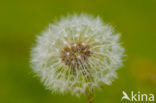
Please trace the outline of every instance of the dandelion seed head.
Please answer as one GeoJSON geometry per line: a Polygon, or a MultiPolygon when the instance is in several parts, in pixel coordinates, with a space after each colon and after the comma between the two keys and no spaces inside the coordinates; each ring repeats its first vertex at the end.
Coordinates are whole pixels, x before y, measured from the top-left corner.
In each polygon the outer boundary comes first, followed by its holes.
{"type": "Polygon", "coordinates": [[[60,56],[61,54],[61,58],[64,63],[70,67],[68,68],[72,67],[71,68],[77,69],[82,65],[86,65],[88,61],[88,60],[92,53],[91,52],[89,49],[91,47],[88,45],[82,45],[82,43],[80,42],[76,42],[78,43],[70,44],[70,46],[65,46],[62,50],[60,56]],[[66,55],[67,54],[69,55],[66,55]]]}
{"type": "Polygon", "coordinates": [[[32,48],[31,57],[31,64],[32,68],[37,75],[41,78],[41,80],[48,89],[54,92],[63,93],[69,92],[73,94],[78,95],[83,94],[89,91],[90,92],[95,88],[100,86],[101,83],[106,84],[111,84],[113,80],[117,77],[116,72],[117,69],[122,66],[122,58],[124,54],[124,48],[120,45],[119,38],[120,34],[116,34],[113,28],[102,21],[99,17],[95,17],[84,14],[79,15],[72,15],[61,19],[61,20],[50,25],[47,30],[45,30],[42,34],[37,37],[37,41],[36,46],[32,48]]]}

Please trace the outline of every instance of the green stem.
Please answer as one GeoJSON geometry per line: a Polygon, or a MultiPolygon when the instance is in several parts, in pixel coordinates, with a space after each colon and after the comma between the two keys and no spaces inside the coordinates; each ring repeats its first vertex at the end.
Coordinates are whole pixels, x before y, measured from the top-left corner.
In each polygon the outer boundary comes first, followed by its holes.
{"type": "Polygon", "coordinates": [[[95,93],[93,91],[92,93],[88,93],[88,102],[86,103],[93,103],[93,102],[95,98],[95,93]]]}

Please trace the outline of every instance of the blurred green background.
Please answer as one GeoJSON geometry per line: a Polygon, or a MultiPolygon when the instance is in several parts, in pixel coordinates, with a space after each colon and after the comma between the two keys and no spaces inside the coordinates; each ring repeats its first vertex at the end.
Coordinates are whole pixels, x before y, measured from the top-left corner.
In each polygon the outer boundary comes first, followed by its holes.
{"type": "Polygon", "coordinates": [[[30,50],[32,46],[35,42],[35,37],[42,31],[54,20],[69,13],[82,13],[80,12],[88,13],[94,15],[99,15],[106,22],[112,25],[116,28],[116,31],[121,33],[121,42],[123,42],[123,45],[126,50],[126,60],[123,67],[118,71],[118,76],[119,78],[114,81],[112,85],[106,86],[101,90],[97,90],[96,93],[95,103],[121,103],[122,92],[123,90],[130,94],[132,90],[137,93],[139,91],[142,93],[152,93],[156,95],[156,0],[76,0],[78,1],[72,0],[0,0],[0,103],[86,103],[86,98],[83,96],[79,98],[72,96],[68,94],[63,95],[53,94],[52,95],[50,91],[46,90],[38,78],[35,78],[33,73],[29,65],[30,54],[30,50]]]}

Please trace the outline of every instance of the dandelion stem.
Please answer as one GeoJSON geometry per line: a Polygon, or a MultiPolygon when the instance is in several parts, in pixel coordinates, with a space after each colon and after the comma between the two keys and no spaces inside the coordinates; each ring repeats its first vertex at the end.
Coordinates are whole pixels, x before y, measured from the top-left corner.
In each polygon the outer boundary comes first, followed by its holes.
{"type": "Polygon", "coordinates": [[[93,91],[92,93],[88,93],[88,102],[86,103],[93,103],[93,102],[95,98],[95,93],[93,91]]]}

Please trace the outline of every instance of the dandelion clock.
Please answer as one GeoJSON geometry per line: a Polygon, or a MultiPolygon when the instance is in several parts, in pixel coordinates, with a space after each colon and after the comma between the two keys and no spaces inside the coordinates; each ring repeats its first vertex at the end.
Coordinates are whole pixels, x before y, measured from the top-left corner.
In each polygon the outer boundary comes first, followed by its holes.
{"type": "Polygon", "coordinates": [[[116,34],[113,28],[107,24],[102,21],[99,17],[95,17],[84,14],[79,15],[72,15],[65,17],[54,23],[49,25],[50,26],[37,37],[36,44],[32,49],[31,56],[31,65],[33,70],[40,79],[44,83],[45,87],[53,92],[64,94],[65,93],[70,93],[78,96],[85,93],[89,98],[88,103],[92,102],[94,91],[95,88],[99,88],[103,84],[108,85],[112,83],[113,79],[117,77],[116,71],[122,64],[122,59],[124,50],[120,44],[119,41],[120,34],[116,34]]]}

